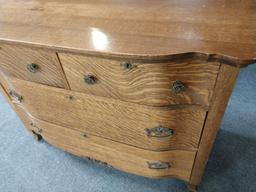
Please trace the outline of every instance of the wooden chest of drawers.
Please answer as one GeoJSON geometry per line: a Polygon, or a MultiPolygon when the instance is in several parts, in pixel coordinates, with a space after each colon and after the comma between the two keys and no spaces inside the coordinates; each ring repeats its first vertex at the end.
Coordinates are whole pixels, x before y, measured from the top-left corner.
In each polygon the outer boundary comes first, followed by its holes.
{"type": "MultiPolygon", "coordinates": [[[[0,26],[4,26],[0,33],[0,89],[29,131],[39,140],[43,138],[49,143],[76,155],[89,158],[103,164],[131,173],[153,178],[174,177],[188,182],[190,191],[195,191],[201,180],[214,140],[240,68],[254,62],[256,57],[255,22],[246,35],[239,36],[244,40],[240,44],[233,39],[239,38],[236,34],[226,40],[234,43],[223,40],[213,41],[214,31],[207,33],[208,25],[202,21],[206,17],[211,21],[213,26],[220,25],[222,16],[226,16],[232,29],[237,29],[230,17],[224,12],[220,11],[219,15],[202,11],[202,15],[193,14],[191,24],[177,24],[179,16],[178,6],[192,12],[190,3],[165,0],[157,5],[155,1],[143,1],[144,7],[151,6],[153,12],[159,6],[164,7],[158,16],[153,17],[136,1],[128,1],[124,4],[133,9],[134,15],[125,14],[118,19],[114,12],[123,12],[126,6],[115,4],[114,0],[107,5],[99,1],[100,6],[79,1],[69,5],[74,9],[68,9],[64,1],[41,3],[31,0],[29,5],[21,6],[22,1],[12,0],[5,4],[0,1],[0,26]],[[182,35],[178,28],[174,29],[175,21],[177,26],[186,28],[188,36],[182,35]],[[100,12],[105,9],[100,17],[91,17],[100,12]],[[114,13],[115,17],[106,10],[106,5],[114,13]],[[19,16],[11,8],[18,8],[19,16]],[[197,33],[202,35],[203,40],[196,37],[197,33]],[[251,43],[245,38],[251,36],[251,43]],[[134,31],[125,31],[131,27],[134,31]],[[196,26],[192,29],[187,26],[196,26]]],[[[210,1],[203,1],[204,6],[212,6],[217,9],[217,4],[210,1]]],[[[226,36],[228,32],[218,32],[214,34],[226,36]]],[[[254,2],[248,0],[246,5],[250,8],[254,2]]],[[[249,22],[253,12],[247,11],[249,22]]],[[[180,23],[185,22],[185,16],[180,18],[180,23]]],[[[229,14],[234,9],[229,8],[229,14]]]]}

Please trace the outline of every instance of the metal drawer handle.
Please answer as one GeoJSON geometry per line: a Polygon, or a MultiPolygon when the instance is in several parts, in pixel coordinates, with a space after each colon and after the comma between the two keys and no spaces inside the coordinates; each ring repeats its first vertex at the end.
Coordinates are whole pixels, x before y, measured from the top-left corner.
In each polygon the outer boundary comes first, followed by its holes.
{"type": "Polygon", "coordinates": [[[147,129],[146,130],[147,136],[150,137],[158,137],[156,138],[170,137],[174,135],[174,130],[172,129],[160,126],[158,127],[147,129]]]}
{"type": "Polygon", "coordinates": [[[123,69],[128,70],[132,69],[134,66],[132,63],[126,62],[124,62],[120,64],[123,68],[123,69]]]}
{"type": "Polygon", "coordinates": [[[167,169],[171,168],[171,164],[167,162],[155,161],[157,162],[147,162],[149,170],[150,169],[167,169]]]}
{"type": "Polygon", "coordinates": [[[172,86],[172,91],[175,95],[176,94],[186,91],[187,87],[183,82],[179,81],[175,81],[172,86]]]}
{"type": "Polygon", "coordinates": [[[36,73],[39,69],[39,65],[34,63],[30,63],[32,64],[28,64],[27,67],[28,71],[30,71],[32,73],[36,73]]]}
{"type": "Polygon", "coordinates": [[[96,78],[92,75],[85,75],[84,78],[85,83],[89,85],[92,85],[96,83],[96,78]]]}
{"type": "Polygon", "coordinates": [[[16,101],[14,102],[21,103],[23,99],[23,97],[17,93],[13,90],[12,89],[9,93],[11,97],[16,101]]]}

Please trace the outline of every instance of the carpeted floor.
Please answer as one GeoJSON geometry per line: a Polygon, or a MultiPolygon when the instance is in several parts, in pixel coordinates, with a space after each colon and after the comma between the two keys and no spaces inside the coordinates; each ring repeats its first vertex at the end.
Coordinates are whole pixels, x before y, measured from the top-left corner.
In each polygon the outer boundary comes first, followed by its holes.
{"type": "MultiPolygon", "coordinates": [[[[25,130],[20,121],[5,101],[0,95],[0,192],[88,192],[179,192],[186,191],[186,185],[181,181],[173,179],[157,180],[153,180],[125,173],[109,168],[104,167],[76,157],[53,147],[45,143],[41,143],[37,144],[30,135],[25,130]]],[[[231,99],[215,144],[214,149],[207,167],[206,173],[201,186],[198,192],[252,192],[256,191],[256,92],[256,65],[253,65],[241,71],[236,87],[231,99]]]]}

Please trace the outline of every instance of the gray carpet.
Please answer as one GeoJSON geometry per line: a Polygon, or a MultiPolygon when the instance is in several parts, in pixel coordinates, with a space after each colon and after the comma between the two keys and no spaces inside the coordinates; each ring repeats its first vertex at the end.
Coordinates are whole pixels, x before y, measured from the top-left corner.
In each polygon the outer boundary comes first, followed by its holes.
{"type": "MultiPolygon", "coordinates": [[[[37,144],[33,139],[30,134],[26,132],[20,121],[5,101],[0,95],[0,192],[62,192],[66,191],[71,192],[140,192],[179,192],[186,191],[186,185],[181,181],[173,179],[153,180],[125,173],[98,165],[64,152],[45,143],[41,143],[37,144]]],[[[237,84],[233,93],[220,130],[201,186],[198,192],[251,192],[256,191],[256,84],[256,64],[245,69],[240,73],[237,84]]]]}

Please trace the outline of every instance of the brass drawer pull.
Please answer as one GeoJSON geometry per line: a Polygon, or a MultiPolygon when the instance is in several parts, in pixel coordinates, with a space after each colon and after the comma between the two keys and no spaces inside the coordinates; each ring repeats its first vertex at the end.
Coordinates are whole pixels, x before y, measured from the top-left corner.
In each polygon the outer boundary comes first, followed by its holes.
{"type": "Polygon", "coordinates": [[[23,98],[22,96],[17,93],[13,90],[12,89],[9,93],[12,98],[13,98],[15,102],[20,103],[22,102],[23,98]]]}
{"type": "Polygon", "coordinates": [[[174,131],[172,129],[160,126],[158,127],[147,129],[146,130],[147,136],[150,137],[156,137],[161,138],[166,137],[170,137],[174,135],[174,131]]]}
{"type": "Polygon", "coordinates": [[[167,169],[171,168],[171,167],[170,163],[166,162],[157,161],[155,162],[147,162],[149,170],[150,169],[167,169]]]}
{"type": "Polygon", "coordinates": [[[132,64],[128,62],[124,62],[120,64],[125,70],[129,70],[133,68],[134,67],[133,64],[132,64]]]}
{"type": "Polygon", "coordinates": [[[89,85],[92,85],[96,83],[96,78],[92,75],[85,75],[84,78],[85,83],[89,85]]]}
{"type": "Polygon", "coordinates": [[[172,86],[172,91],[175,95],[176,94],[186,91],[187,87],[183,82],[179,81],[175,81],[172,86]]]}
{"type": "Polygon", "coordinates": [[[32,73],[36,73],[39,69],[39,65],[34,63],[30,63],[32,64],[28,64],[27,67],[28,71],[30,71],[32,73]]]}

